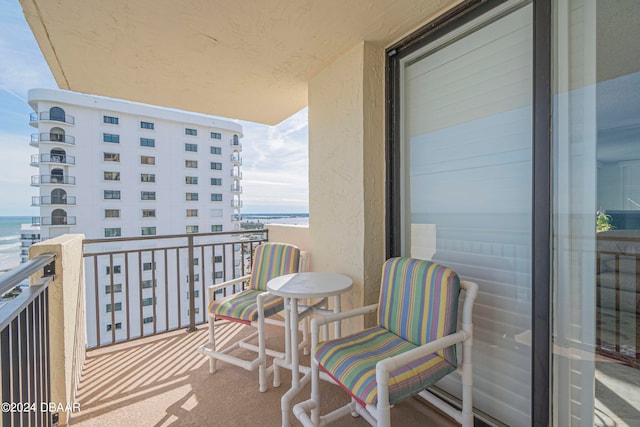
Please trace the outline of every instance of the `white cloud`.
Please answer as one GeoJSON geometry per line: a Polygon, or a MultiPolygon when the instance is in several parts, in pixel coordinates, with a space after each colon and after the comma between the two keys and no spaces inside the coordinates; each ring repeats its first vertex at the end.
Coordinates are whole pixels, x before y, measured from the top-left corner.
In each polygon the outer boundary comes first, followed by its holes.
{"type": "Polygon", "coordinates": [[[308,212],[308,137],[307,110],[306,108],[275,126],[268,126],[247,122],[240,122],[244,128],[243,149],[243,189],[244,211],[252,213],[262,212],[273,213],[308,212]]]}

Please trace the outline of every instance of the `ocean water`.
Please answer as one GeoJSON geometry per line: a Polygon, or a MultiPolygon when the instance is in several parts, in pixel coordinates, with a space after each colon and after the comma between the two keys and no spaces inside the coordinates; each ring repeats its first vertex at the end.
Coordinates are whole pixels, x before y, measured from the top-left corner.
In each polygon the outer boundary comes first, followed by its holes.
{"type": "Polygon", "coordinates": [[[25,216],[15,217],[0,216],[0,272],[3,272],[17,266],[20,262],[20,233],[21,225],[24,224],[31,223],[31,217],[25,216]]]}

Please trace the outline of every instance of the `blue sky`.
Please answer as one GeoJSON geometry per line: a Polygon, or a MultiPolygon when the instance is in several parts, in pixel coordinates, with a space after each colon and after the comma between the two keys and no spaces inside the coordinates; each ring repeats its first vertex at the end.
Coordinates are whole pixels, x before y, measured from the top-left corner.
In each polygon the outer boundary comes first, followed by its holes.
{"type": "MultiPolygon", "coordinates": [[[[37,169],[29,165],[30,157],[37,150],[29,145],[30,136],[36,130],[28,124],[31,109],[27,103],[27,91],[32,88],[58,88],[29,28],[17,0],[0,0],[0,149],[3,154],[0,159],[0,216],[27,215],[38,215],[37,209],[30,207],[31,197],[37,194],[37,188],[30,186],[31,176],[37,174],[37,169]]],[[[269,126],[238,120],[244,127],[243,150],[243,213],[287,213],[308,212],[308,141],[307,110],[306,108],[275,126],[269,126]]]]}

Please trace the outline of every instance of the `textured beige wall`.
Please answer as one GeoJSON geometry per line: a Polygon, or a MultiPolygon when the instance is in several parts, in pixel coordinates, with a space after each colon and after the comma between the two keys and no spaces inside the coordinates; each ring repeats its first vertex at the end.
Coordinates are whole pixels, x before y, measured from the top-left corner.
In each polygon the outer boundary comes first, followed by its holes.
{"type": "MultiPolygon", "coordinates": [[[[55,266],[55,278],[49,287],[49,321],[50,343],[51,387],[51,401],[56,403],[71,404],[75,402],[75,395],[79,378],[84,360],[86,343],[84,263],[82,257],[83,249],[82,242],[85,236],[81,234],[67,234],[34,245],[29,248],[29,254],[30,258],[46,253],[56,253],[55,266]]],[[[69,414],[65,412],[60,412],[59,425],[67,424],[69,414]]],[[[37,279],[35,275],[31,279],[37,279]]]]}
{"type": "MultiPolygon", "coordinates": [[[[342,273],[351,277],[354,283],[353,290],[342,298],[343,309],[358,307],[377,300],[381,265],[384,259],[384,79],[384,48],[366,43],[360,43],[312,78],[309,83],[309,153],[310,237],[314,271],[329,271],[342,273]]],[[[344,325],[345,333],[363,326],[362,318],[344,325]]]]}

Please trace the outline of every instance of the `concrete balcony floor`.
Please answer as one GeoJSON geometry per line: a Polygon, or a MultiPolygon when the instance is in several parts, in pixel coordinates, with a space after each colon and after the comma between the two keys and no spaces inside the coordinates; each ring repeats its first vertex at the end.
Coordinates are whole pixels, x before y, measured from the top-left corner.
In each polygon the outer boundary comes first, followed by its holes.
{"type": "MultiPolygon", "coordinates": [[[[208,373],[208,359],[195,350],[207,340],[207,325],[201,325],[198,331],[191,333],[179,331],[116,345],[88,352],[76,400],[82,409],[73,415],[69,425],[78,426],[253,426],[281,426],[280,398],[288,390],[291,376],[287,369],[281,371],[282,385],[278,388],[271,387],[264,393],[258,392],[258,374],[218,361],[218,371],[212,375],[208,373]]],[[[451,419],[415,399],[396,406],[392,411],[392,424],[400,426],[456,426],[451,419]]],[[[323,382],[323,413],[349,401],[346,394],[337,386],[323,382]]],[[[234,324],[220,321],[220,330],[223,343],[243,335],[250,329],[234,324]]],[[[268,347],[284,348],[281,328],[269,327],[268,347]]],[[[363,419],[346,416],[332,425],[338,426],[369,426],[363,419]]],[[[309,385],[298,397],[296,402],[309,398],[309,385]]],[[[300,425],[292,414],[292,425],[300,425]]],[[[303,356],[301,362],[308,364],[308,357],[303,356]]]]}

